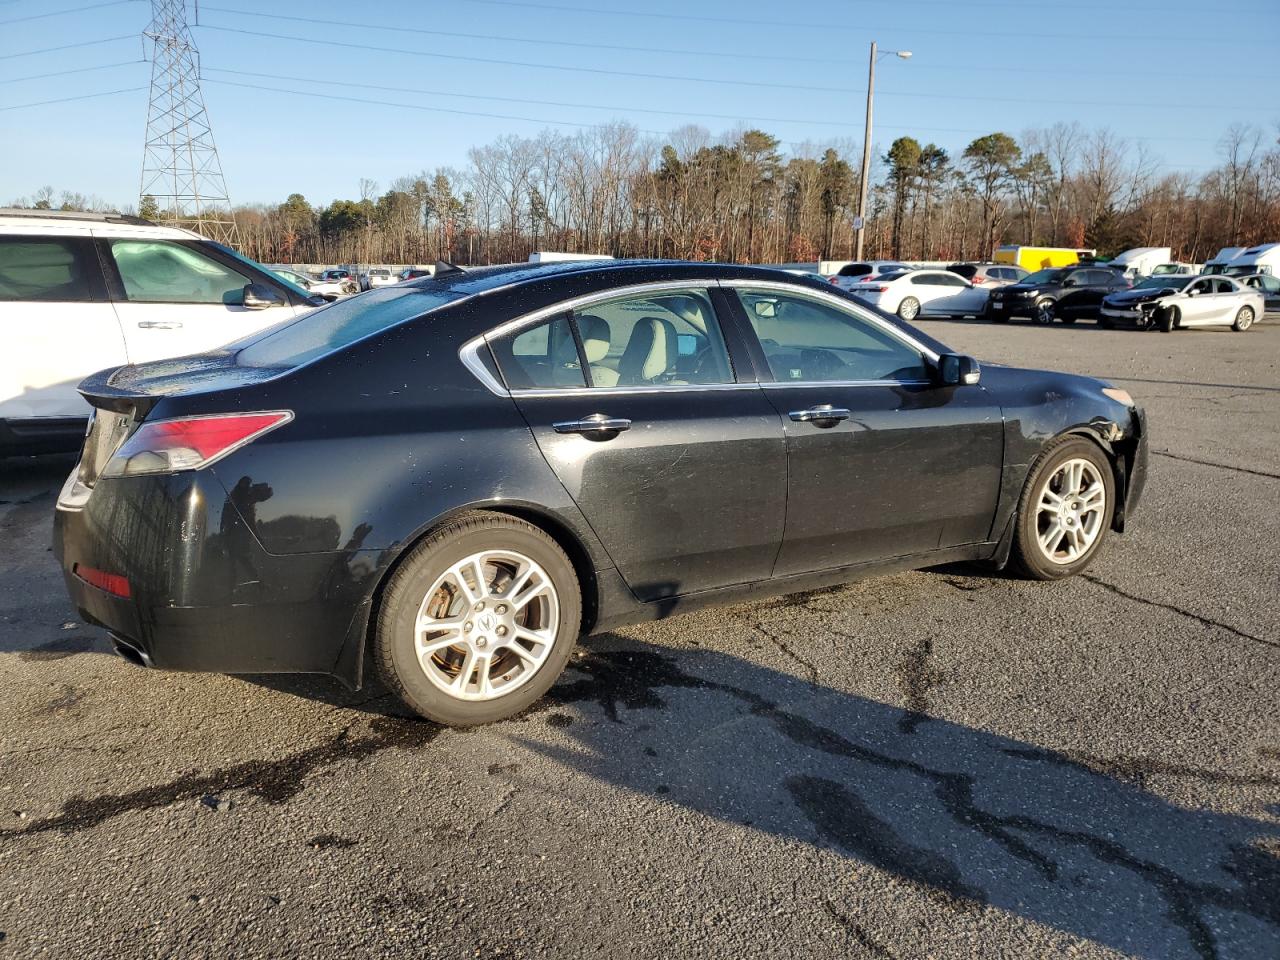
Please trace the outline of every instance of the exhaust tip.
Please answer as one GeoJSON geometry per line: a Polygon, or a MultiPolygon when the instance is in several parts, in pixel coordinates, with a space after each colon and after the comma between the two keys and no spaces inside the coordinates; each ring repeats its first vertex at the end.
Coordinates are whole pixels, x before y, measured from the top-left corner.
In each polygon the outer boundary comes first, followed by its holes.
{"type": "Polygon", "coordinates": [[[110,634],[110,638],[114,652],[122,658],[138,667],[147,668],[151,666],[150,658],[143,650],[132,642],[115,634],[110,634]]]}

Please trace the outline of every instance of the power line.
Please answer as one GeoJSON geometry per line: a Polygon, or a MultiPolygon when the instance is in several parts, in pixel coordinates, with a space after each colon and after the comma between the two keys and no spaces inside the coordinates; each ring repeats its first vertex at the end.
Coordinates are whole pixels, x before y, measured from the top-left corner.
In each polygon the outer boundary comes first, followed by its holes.
{"type": "Polygon", "coordinates": [[[109,0],[105,2],[79,7],[16,18],[0,21],[0,26],[54,17],[68,14],[77,13],[121,5],[127,3],[137,2],[137,0],[109,0]]]}
{"type": "MultiPolygon", "coordinates": [[[[290,82],[300,82],[363,89],[529,105],[613,111],[622,114],[640,113],[688,118],[697,120],[710,119],[734,122],[782,123],[812,126],[816,125],[859,129],[863,124],[837,121],[802,118],[766,117],[749,115],[656,109],[652,108],[473,94],[431,89],[366,83],[206,67],[204,73],[219,73],[290,82]]],[[[992,132],[988,129],[936,127],[925,127],[918,125],[903,125],[881,124],[879,128],[927,133],[955,133],[979,135],[992,132]]],[[[1171,140],[1181,142],[1216,142],[1211,138],[1163,137],[1129,137],[1136,140],[1171,140]]],[[[522,117],[517,119],[545,122],[522,117]]],[[[454,111],[470,115],[466,111],[454,111]]],[[[491,116],[481,113],[476,116],[491,116]]]]}
{"type": "Polygon", "coordinates": [[[5,111],[85,100],[125,93],[139,92],[148,89],[144,86],[101,92],[91,94],[20,104],[4,105],[0,107],[0,111],[5,111]]]}
{"type": "MultiPolygon", "coordinates": [[[[568,72],[732,86],[746,86],[767,89],[865,95],[865,89],[796,84],[780,84],[761,81],[728,79],[617,70],[478,57],[341,41],[262,32],[204,24],[202,29],[287,41],[400,54],[430,58],[568,72]]],[[[972,95],[899,91],[879,91],[877,96],[919,99],[962,101],[981,103],[1006,103],[1042,106],[1047,104],[1132,109],[1164,109],[1184,112],[1189,109],[1213,109],[1215,105],[1161,102],[1066,100],[1061,99],[978,96],[972,95]]]]}
{"type": "MultiPolygon", "coordinates": [[[[826,22],[820,24],[791,21],[766,20],[735,17],[720,17],[682,13],[668,13],[636,9],[613,9],[521,0],[464,0],[464,2],[510,7],[517,7],[592,15],[622,16],[668,20],[712,23],[724,25],[766,27],[773,29],[797,29],[827,33],[834,31],[866,33],[866,27],[826,22]]],[[[959,35],[989,37],[1028,38],[1026,33],[984,30],[963,31],[952,28],[940,29],[923,29],[912,26],[904,29],[890,26],[885,31],[896,34],[927,34],[947,36],[959,35]]],[[[1158,40],[1162,42],[1181,41],[1202,45],[1206,43],[1237,44],[1237,39],[1205,38],[1201,32],[1193,35],[1144,35],[1143,41],[1158,40]]],[[[1055,33],[1054,38],[1132,42],[1131,35],[1113,36],[1105,34],[1075,34],[1055,33]]],[[[947,3],[948,7],[954,9],[955,3],[947,3]]]]}
{"type": "Polygon", "coordinates": [[[101,44],[122,40],[137,40],[137,34],[128,34],[118,36],[74,43],[9,54],[0,55],[0,60],[18,58],[101,44]]]}
{"type": "MultiPolygon", "coordinates": [[[[448,31],[393,25],[362,23],[344,23],[345,28],[416,34],[454,38],[568,47],[581,49],[698,56],[742,60],[742,53],[699,49],[650,47],[602,43],[448,31]]],[[[205,5],[200,8],[204,12],[213,12],[304,23],[315,25],[315,18],[275,14],[205,5]]],[[[851,62],[849,58],[819,58],[804,56],[804,62],[847,65],[851,62]]],[[[760,54],[752,52],[752,60],[796,61],[795,55],[781,55],[760,54]]]]}
{"type": "Polygon", "coordinates": [[[0,79],[0,84],[5,84],[56,77],[125,66],[131,66],[147,62],[142,59],[79,68],[21,77],[0,79]]]}

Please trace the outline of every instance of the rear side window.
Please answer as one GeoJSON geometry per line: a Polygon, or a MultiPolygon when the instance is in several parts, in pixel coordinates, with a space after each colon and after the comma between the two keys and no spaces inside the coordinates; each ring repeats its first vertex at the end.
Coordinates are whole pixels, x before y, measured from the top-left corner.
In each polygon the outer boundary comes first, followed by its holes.
{"type": "Polygon", "coordinates": [[[0,301],[82,302],[104,298],[100,270],[91,244],[87,239],[72,237],[0,237],[0,301]]]}
{"type": "Polygon", "coordinates": [[[386,287],[317,309],[232,346],[240,348],[235,361],[241,366],[276,368],[295,367],[404,321],[421,316],[461,298],[461,294],[450,291],[428,291],[412,287],[386,287]]]}
{"type": "Polygon", "coordinates": [[[243,301],[243,287],[256,279],[237,271],[190,247],[172,241],[154,240],[112,239],[110,248],[123,284],[126,298],[132,302],[182,303],[240,305],[243,301]]]}
{"type": "Polygon", "coordinates": [[[503,376],[510,389],[528,389],[583,388],[587,385],[581,360],[568,312],[492,343],[492,348],[503,376]]]}
{"type": "Polygon", "coordinates": [[[1237,288],[1233,282],[1223,279],[1218,279],[1215,283],[1217,293],[1231,293],[1236,292],[1237,288]]]}

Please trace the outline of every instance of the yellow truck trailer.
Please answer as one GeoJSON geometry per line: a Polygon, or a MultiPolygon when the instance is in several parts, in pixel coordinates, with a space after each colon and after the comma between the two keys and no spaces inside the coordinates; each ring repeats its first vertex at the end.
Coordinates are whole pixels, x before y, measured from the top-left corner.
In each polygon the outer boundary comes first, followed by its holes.
{"type": "Polygon", "coordinates": [[[1002,245],[995,250],[994,259],[995,263],[1015,265],[1032,272],[1045,268],[1068,266],[1078,262],[1084,257],[1094,257],[1096,250],[1023,246],[1015,245],[1002,245]]]}

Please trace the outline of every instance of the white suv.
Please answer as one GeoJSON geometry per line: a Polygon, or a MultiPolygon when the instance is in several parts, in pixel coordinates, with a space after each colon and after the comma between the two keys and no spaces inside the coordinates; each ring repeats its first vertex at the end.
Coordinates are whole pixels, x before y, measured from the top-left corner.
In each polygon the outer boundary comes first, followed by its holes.
{"type": "Polygon", "coordinates": [[[4,343],[0,350],[0,455],[78,449],[91,408],[75,390],[82,378],[106,368],[207,351],[325,303],[227,248],[185,230],[157,226],[141,219],[119,215],[0,209],[0,317],[4,343]]]}

